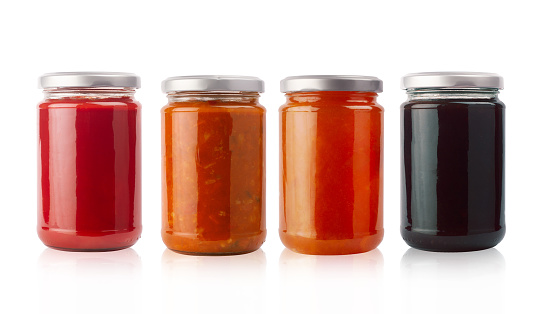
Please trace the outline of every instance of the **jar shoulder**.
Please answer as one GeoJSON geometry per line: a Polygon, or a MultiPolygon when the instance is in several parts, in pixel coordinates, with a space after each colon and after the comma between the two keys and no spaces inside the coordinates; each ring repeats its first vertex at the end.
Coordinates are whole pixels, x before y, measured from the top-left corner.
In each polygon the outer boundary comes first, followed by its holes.
{"type": "Polygon", "coordinates": [[[105,108],[126,110],[141,109],[141,104],[133,98],[123,99],[119,98],[107,99],[47,99],[40,102],[37,106],[38,109],[74,108],[77,109],[100,109],[105,108]]]}
{"type": "Polygon", "coordinates": [[[349,102],[351,103],[336,104],[314,103],[286,103],[279,108],[279,112],[318,112],[323,111],[327,112],[342,111],[363,111],[384,112],[384,108],[379,104],[375,102],[354,102],[356,103],[349,102]]]}
{"type": "Polygon", "coordinates": [[[266,111],[265,107],[259,104],[228,102],[206,101],[208,102],[175,102],[169,103],[162,108],[161,112],[165,113],[188,112],[200,112],[204,113],[213,112],[236,112],[234,113],[242,112],[264,114],[266,111]]]}
{"type": "Polygon", "coordinates": [[[402,110],[421,109],[428,109],[461,108],[481,108],[485,107],[490,109],[494,109],[498,110],[505,109],[505,104],[498,99],[424,99],[420,100],[411,100],[404,102],[401,106],[402,110]]]}

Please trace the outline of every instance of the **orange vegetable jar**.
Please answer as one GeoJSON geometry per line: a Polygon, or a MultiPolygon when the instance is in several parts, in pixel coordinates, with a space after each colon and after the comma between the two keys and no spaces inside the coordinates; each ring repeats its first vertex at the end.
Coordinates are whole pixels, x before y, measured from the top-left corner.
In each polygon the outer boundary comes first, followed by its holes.
{"type": "Polygon", "coordinates": [[[383,172],[383,109],[376,101],[377,93],[382,91],[382,81],[374,77],[360,76],[298,76],[285,78],[281,83],[281,91],[286,93],[287,101],[280,109],[280,177],[280,238],[287,248],[300,253],[325,255],[361,253],[376,248],[383,238],[382,202],[383,172]]]}
{"type": "Polygon", "coordinates": [[[265,108],[259,104],[259,93],[263,92],[264,84],[260,79],[253,77],[229,76],[188,76],[169,78],[163,82],[163,91],[168,94],[169,104],[162,109],[162,199],[163,205],[162,238],[169,249],[182,253],[202,255],[222,255],[248,253],[257,250],[266,238],[265,215],[265,108]]]}

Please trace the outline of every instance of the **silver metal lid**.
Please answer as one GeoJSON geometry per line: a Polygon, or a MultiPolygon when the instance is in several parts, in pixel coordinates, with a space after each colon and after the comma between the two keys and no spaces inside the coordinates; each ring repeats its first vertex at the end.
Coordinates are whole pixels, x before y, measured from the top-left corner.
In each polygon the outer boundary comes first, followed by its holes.
{"type": "Polygon", "coordinates": [[[280,91],[285,93],[290,92],[324,91],[355,91],[374,92],[378,93],[383,91],[383,82],[376,77],[370,76],[340,75],[307,75],[303,76],[293,76],[283,79],[280,84],[280,91]]]}
{"type": "Polygon", "coordinates": [[[39,84],[41,88],[73,87],[109,87],[132,88],[140,88],[140,77],[132,73],[112,72],[57,72],[55,73],[48,73],[41,76],[39,80],[39,84]]]}
{"type": "Polygon", "coordinates": [[[423,72],[419,73],[414,73],[404,76],[401,81],[401,88],[404,89],[427,88],[490,88],[503,89],[503,78],[497,74],[480,72],[423,72]]]}
{"type": "Polygon", "coordinates": [[[182,91],[230,91],[253,92],[264,93],[264,83],[260,78],[249,76],[229,76],[207,75],[203,75],[201,76],[180,76],[168,78],[162,82],[162,91],[166,93],[182,91]]]}

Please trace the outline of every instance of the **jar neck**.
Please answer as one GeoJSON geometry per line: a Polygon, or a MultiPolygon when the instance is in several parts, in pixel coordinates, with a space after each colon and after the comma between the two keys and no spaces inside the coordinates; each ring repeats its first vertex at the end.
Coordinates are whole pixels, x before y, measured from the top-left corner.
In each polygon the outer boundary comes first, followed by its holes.
{"type": "Polygon", "coordinates": [[[286,98],[289,103],[314,103],[318,102],[328,104],[340,104],[349,102],[353,103],[360,102],[367,102],[372,103],[376,102],[378,94],[374,92],[339,91],[312,91],[308,92],[289,92],[285,94],[286,98]]]}
{"type": "Polygon", "coordinates": [[[167,94],[168,99],[170,103],[177,102],[179,103],[184,102],[210,102],[208,101],[226,102],[229,104],[233,103],[240,104],[246,103],[253,104],[258,104],[258,102],[260,95],[258,92],[220,91],[208,91],[203,92],[195,91],[191,92],[187,91],[181,91],[177,92],[171,92],[167,94]]]}
{"type": "Polygon", "coordinates": [[[499,89],[487,88],[457,89],[424,89],[409,89],[406,91],[408,96],[408,100],[415,100],[438,99],[498,99],[499,89]]]}
{"type": "Polygon", "coordinates": [[[102,99],[125,98],[133,98],[135,93],[135,89],[131,88],[81,88],[83,87],[73,88],[75,87],[68,88],[62,87],[64,88],[53,88],[44,90],[44,94],[46,99],[64,99],[68,98],[91,99],[102,99]]]}

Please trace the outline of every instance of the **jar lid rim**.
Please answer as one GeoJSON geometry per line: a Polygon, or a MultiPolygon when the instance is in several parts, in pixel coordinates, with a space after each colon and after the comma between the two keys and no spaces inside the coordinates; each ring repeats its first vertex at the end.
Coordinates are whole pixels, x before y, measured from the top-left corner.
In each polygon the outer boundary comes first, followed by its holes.
{"type": "Polygon", "coordinates": [[[503,89],[504,87],[503,77],[502,77],[495,73],[479,72],[448,71],[446,72],[427,72],[411,73],[402,77],[401,82],[401,88],[404,89],[429,88],[488,88],[503,89]]]}
{"type": "Polygon", "coordinates": [[[191,76],[176,76],[165,79],[162,83],[162,91],[166,93],[184,91],[222,91],[255,92],[264,93],[264,81],[257,77],[251,76],[227,75],[195,75],[191,76]]]}
{"type": "Polygon", "coordinates": [[[293,92],[324,91],[353,91],[374,92],[378,93],[383,91],[383,82],[379,78],[372,76],[350,75],[303,75],[299,76],[290,76],[280,81],[280,91],[284,93],[293,92]]]}
{"type": "Polygon", "coordinates": [[[44,89],[49,88],[72,87],[109,87],[132,88],[140,88],[141,86],[140,77],[133,73],[119,72],[99,72],[90,71],[86,72],[59,72],[47,73],[39,77],[39,87],[44,89]]]}

